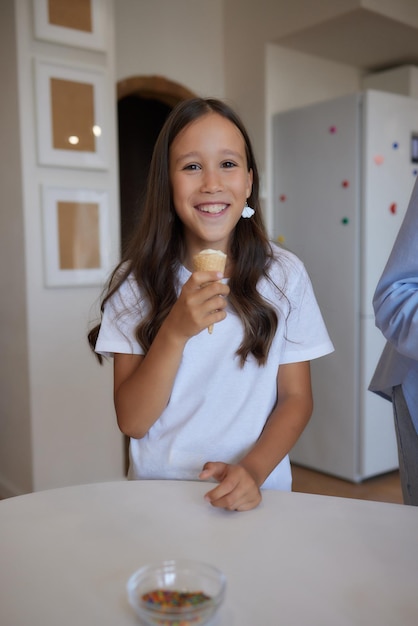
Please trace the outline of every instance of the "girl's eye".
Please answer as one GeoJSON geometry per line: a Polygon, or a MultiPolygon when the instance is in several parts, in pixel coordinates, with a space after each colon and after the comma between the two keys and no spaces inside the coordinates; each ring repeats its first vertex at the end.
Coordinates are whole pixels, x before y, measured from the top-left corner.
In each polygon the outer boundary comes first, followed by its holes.
{"type": "Polygon", "coordinates": [[[199,169],[199,165],[193,163],[191,164],[185,165],[183,169],[185,170],[194,171],[199,169]]]}
{"type": "Polygon", "coordinates": [[[236,166],[236,164],[234,162],[230,161],[225,161],[227,162],[223,162],[222,165],[223,168],[232,168],[236,166]]]}

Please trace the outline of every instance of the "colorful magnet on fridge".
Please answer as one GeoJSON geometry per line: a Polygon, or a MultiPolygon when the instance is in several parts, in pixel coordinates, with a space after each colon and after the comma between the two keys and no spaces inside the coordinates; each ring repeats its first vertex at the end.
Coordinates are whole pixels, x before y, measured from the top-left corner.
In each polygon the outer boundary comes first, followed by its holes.
{"type": "Polygon", "coordinates": [[[344,225],[350,224],[349,223],[349,219],[348,217],[344,217],[341,219],[341,223],[344,225]]]}
{"type": "Polygon", "coordinates": [[[416,170],[415,168],[412,172],[413,176],[417,176],[418,172],[417,168],[416,170]]]}
{"type": "Polygon", "coordinates": [[[329,131],[331,134],[335,134],[337,130],[336,126],[334,125],[333,125],[329,127],[329,131]]]}
{"type": "Polygon", "coordinates": [[[398,142],[393,142],[392,147],[394,149],[398,149],[399,145],[398,142]]]}
{"type": "Polygon", "coordinates": [[[287,196],[284,194],[282,194],[279,196],[280,202],[285,202],[287,200],[287,196]]]}
{"type": "Polygon", "coordinates": [[[343,188],[348,188],[349,186],[349,182],[348,180],[344,180],[343,182],[342,180],[342,184],[341,182],[343,188]]]}
{"type": "Polygon", "coordinates": [[[393,203],[390,205],[390,209],[389,209],[392,214],[396,214],[397,210],[397,203],[393,203]]]}
{"type": "Polygon", "coordinates": [[[375,161],[376,165],[380,165],[383,164],[384,160],[384,157],[381,155],[376,155],[374,158],[374,163],[375,161]]]}
{"type": "Polygon", "coordinates": [[[276,240],[280,245],[284,244],[285,240],[285,237],[283,235],[279,235],[276,240]]]}

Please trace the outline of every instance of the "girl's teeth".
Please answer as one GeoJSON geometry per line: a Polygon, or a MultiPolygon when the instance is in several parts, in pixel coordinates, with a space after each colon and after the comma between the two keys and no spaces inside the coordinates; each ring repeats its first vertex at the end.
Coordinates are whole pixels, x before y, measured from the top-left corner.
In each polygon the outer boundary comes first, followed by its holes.
{"type": "Polygon", "coordinates": [[[203,206],[199,207],[199,210],[213,214],[219,213],[220,212],[226,208],[226,204],[221,204],[217,205],[211,205],[203,206]]]}

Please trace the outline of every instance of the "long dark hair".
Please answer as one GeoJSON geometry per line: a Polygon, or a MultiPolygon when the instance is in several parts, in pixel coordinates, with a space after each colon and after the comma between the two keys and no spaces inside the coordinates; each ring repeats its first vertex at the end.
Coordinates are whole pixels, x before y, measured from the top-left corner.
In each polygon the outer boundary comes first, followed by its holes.
{"type": "MultiPolygon", "coordinates": [[[[179,103],[173,110],[167,119],[156,142],[150,167],[145,204],[136,230],[120,262],[111,277],[101,303],[102,314],[106,303],[131,273],[136,280],[142,296],[147,304],[145,317],[138,323],[135,335],[146,353],[177,298],[177,281],[178,269],[185,255],[183,228],[173,205],[169,172],[169,153],[172,143],[181,130],[193,121],[209,113],[214,112],[231,121],[240,131],[244,139],[248,169],[253,171],[252,193],[248,199],[248,204],[256,210],[252,219],[240,219],[232,235],[230,253],[234,264],[229,282],[230,290],[229,300],[243,324],[244,336],[237,353],[243,365],[251,352],[261,366],[265,363],[278,323],[276,312],[257,291],[257,284],[262,277],[268,278],[267,271],[273,257],[263,221],[259,201],[259,179],[256,162],[250,140],[242,121],[226,103],[216,99],[192,98],[179,103]]],[[[87,334],[93,352],[100,328],[100,323],[87,334]]]]}

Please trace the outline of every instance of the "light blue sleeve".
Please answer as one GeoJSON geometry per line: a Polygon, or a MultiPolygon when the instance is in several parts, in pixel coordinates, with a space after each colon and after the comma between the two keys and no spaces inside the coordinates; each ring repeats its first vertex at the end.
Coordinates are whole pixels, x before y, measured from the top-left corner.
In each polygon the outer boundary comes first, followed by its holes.
{"type": "Polygon", "coordinates": [[[380,329],[384,336],[396,349],[399,353],[418,361],[418,180],[417,178],[405,217],[398,234],[386,266],[377,286],[373,300],[376,326],[380,329]]]}

